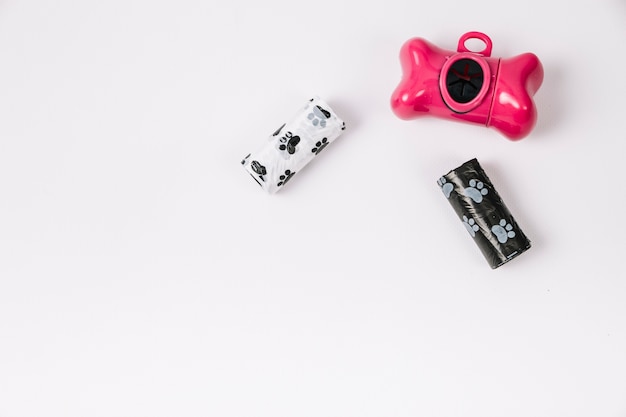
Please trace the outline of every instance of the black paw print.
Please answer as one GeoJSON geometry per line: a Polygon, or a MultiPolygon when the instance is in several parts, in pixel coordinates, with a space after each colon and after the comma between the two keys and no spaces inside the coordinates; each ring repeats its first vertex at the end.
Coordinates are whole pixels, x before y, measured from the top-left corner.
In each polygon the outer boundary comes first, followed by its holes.
{"type": "Polygon", "coordinates": [[[278,148],[282,151],[286,151],[291,155],[295,153],[296,151],[296,147],[299,143],[300,141],[300,137],[298,136],[293,136],[287,140],[286,143],[281,143],[278,148]]]}
{"type": "Polygon", "coordinates": [[[291,133],[293,132],[287,131],[285,135],[279,138],[277,145],[277,149],[281,151],[286,151],[289,155],[293,155],[297,150],[297,146],[300,142],[300,137],[291,133]]]}
{"type": "Polygon", "coordinates": [[[257,161],[255,160],[251,162],[251,167],[254,172],[259,175],[259,178],[263,181],[265,181],[263,177],[263,176],[267,174],[267,171],[265,167],[257,161]]]}
{"type": "Polygon", "coordinates": [[[312,112],[308,114],[307,118],[311,121],[314,126],[326,127],[326,120],[331,117],[331,113],[320,106],[316,105],[312,110],[312,112]]]}
{"type": "Polygon", "coordinates": [[[277,184],[278,187],[282,186],[288,182],[295,174],[296,173],[289,170],[286,170],[283,175],[280,175],[279,178],[280,181],[277,184]]]}
{"type": "Polygon", "coordinates": [[[329,143],[327,139],[328,138],[323,138],[323,139],[315,143],[315,147],[311,150],[312,153],[319,154],[329,143]]]}

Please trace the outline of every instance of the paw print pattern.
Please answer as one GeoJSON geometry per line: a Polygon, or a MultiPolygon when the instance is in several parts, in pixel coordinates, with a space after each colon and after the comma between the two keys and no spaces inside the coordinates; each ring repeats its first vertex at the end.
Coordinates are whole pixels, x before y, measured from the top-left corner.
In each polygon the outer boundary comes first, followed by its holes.
{"type": "Polygon", "coordinates": [[[294,154],[298,150],[297,147],[301,140],[300,136],[294,135],[290,132],[287,132],[284,136],[280,138],[277,144],[277,149],[283,152],[283,156],[287,157],[294,154]]]}
{"type": "Polygon", "coordinates": [[[500,243],[506,243],[509,238],[514,238],[516,234],[513,230],[513,226],[504,219],[501,219],[499,223],[491,228],[492,233],[494,234],[500,243]]]}
{"type": "Polygon", "coordinates": [[[479,226],[474,222],[476,221],[472,218],[467,219],[469,218],[467,216],[463,215],[463,223],[469,233],[472,237],[475,237],[476,233],[479,229],[479,226]]]}
{"type": "Polygon", "coordinates": [[[326,127],[326,120],[331,117],[331,113],[320,106],[316,105],[312,108],[312,112],[307,115],[307,117],[315,127],[319,125],[322,128],[326,127]]]}
{"type": "Polygon", "coordinates": [[[288,140],[286,144],[280,144],[279,149],[283,151],[286,150],[290,154],[294,154],[296,150],[296,147],[300,141],[300,137],[298,136],[294,136],[288,140]]]}
{"type": "Polygon", "coordinates": [[[484,196],[488,194],[488,189],[484,188],[484,184],[480,181],[472,178],[469,182],[469,187],[465,188],[464,195],[471,198],[475,203],[481,203],[484,196]]]}
{"type": "Polygon", "coordinates": [[[278,187],[282,186],[288,182],[295,174],[296,173],[290,170],[286,170],[283,174],[279,176],[279,180],[280,180],[277,184],[278,187]]]}
{"type": "Polygon", "coordinates": [[[318,141],[315,143],[315,147],[310,151],[313,153],[315,153],[315,155],[319,154],[329,143],[327,138],[323,138],[322,140],[318,141]]]}
{"type": "Polygon", "coordinates": [[[251,167],[254,172],[259,175],[259,178],[263,181],[265,181],[264,177],[267,173],[266,167],[259,163],[259,162],[255,160],[251,162],[251,167]]]}
{"type": "Polygon", "coordinates": [[[454,188],[452,184],[447,182],[446,178],[442,177],[437,181],[437,183],[441,188],[446,198],[449,198],[454,188]]]}

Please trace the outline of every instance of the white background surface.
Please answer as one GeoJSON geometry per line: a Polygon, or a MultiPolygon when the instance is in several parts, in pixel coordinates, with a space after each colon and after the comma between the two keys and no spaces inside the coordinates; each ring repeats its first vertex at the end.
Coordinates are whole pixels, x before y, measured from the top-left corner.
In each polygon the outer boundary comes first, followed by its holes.
{"type": "Polygon", "coordinates": [[[622,1],[356,1],[266,2],[4,0],[0,2],[0,416],[303,416],[626,417],[626,304],[624,183],[626,68],[626,3],[622,1]],[[494,41],[493,56],[507,57],[531,50],[544,64],[545,82],[535,97],[540,121],[530,137],[513,144],[491,129],[437,119],[401,121],[391,113],[388,98],[400,79],[399,48],[407,39],[419,35],[446,49],[455,49],[459,36],[470,29],[486,32],[494,41]],[[492,272],[435,183],[440,175],[476,156],[534,246],[532,250],[492,272]],[[314,94],[322,96],[349,125],[345,133],[274,197],[264,194],[238,163],[314,94]]]}

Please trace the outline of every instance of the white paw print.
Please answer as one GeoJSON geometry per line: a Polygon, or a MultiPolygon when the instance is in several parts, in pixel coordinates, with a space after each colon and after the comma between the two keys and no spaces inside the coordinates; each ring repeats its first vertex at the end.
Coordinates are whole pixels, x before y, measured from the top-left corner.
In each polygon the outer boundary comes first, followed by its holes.
{"type": "Polygon", "coordinates": [[[454,188],[454,186],[450,183],[448,183],[445,177],[441,177],[437,182],[437,183],[441,188],[446,198],[449,198],[454,188]]]}
{"type": "Polygon", "coordinates": [[[509,238],[514,238],[516,234],[513,230],[513,226],[504,219],[501,219],[499,223],[491,228],[492,233],[494,234],[500,243],[506,243],[509,238]]]}
{"type": "Polygon", "coordinates": [[[472,237],[475,237],[476,233],[479,229],[479,226],[474,222],[476,221],[472,218],[467,219],[469,218],[467,216],[463,215],[463,223],[469,233],[472,237]]]}
{"type": "Polygon", "coordinates": [[[472,178],[469,182],[469,187],[464,189],[464,195],[471,198],[476,204],[482,202],[484,196],[488,194],[488,190],[484,186],[483,182],[472,178]]]}

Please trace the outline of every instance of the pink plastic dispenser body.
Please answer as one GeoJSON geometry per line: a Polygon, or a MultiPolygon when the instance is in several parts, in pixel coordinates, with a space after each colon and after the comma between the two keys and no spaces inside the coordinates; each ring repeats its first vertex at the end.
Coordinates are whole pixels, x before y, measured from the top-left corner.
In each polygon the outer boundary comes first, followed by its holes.
{"type": "Polygon", "coordinates": [[[508,59],[491,57],[492,43],[488,36],[479,32],[468,32],[460,38],[456,52],[442,49],[421,38],[412,38],[403,45],[400,54],[403,76],[391,99],[391,105],[394,112],[399,118],[408,120],[428,115],[484,125],[493,127],[512,140],[518,140],[529,134],[536,123],[537,113],[532,97],[540,87],[543,80],[543,69],[538,57],[531,53],[525,53],[508,59]],[[471,52],[465,45],[466,41],[473,38],[481,40],[486,46],[481,52],[471,52]]]}

